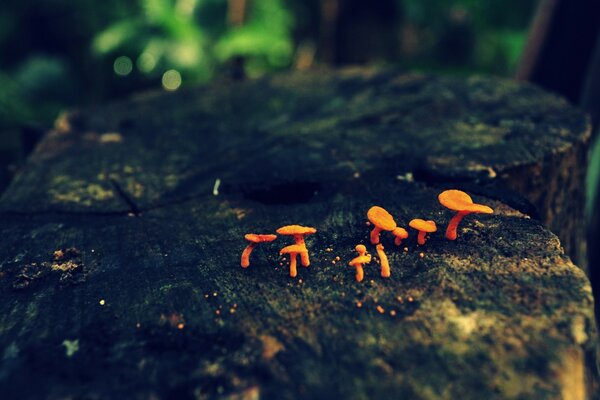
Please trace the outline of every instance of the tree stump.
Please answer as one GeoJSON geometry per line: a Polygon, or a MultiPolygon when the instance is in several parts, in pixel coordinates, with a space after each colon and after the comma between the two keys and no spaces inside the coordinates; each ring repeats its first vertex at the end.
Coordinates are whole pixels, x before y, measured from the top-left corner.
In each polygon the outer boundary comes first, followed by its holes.
{"type": "Polygon", "coordinates": [[[1,199],[2,216],[0,334],[4,357],[0,369],[1,398],[217,398],[388,398],[559,398],[580,399],[591,395],[593,375],[585,361],[592,359],[594,328],[591,288],[585,274],[564,255],[559,239],[535,219],[536,213],[577,248],[580,232],[575,223],[580,216],[578,186],[589,128],[586,119],[562,100],[530,86],[492,78],[455,79],[363,71],[286,75],[240,83],[224,83],[163,95],[151,94],[90,110],[74,112],[59,120],[1,199]],[[392,268],[391,279],[380,278],[377,262],[365,266],[365,281],[358,283],[348,262],[355,256],[354,245],[364,243],[373,255],[365,211],[372,205],[384,206],[404,228],[412,218],[434,219],[440,228],[424,246],[417,246],[415,232],[398,248],[386,234],[381,237],[392,268]],[[244,233],[273,233],[279,226],[296,223],[316,227],[318,232],[307,239],[312,264],[292,280],[278,250],[292,243],[284,237],[257,246],[248,269],[239,267],[244,233]],[[452,186],[466,188],[478,202],[494,207],[495,215],[465,218],[455,242],[444,240],[443,231],[453,213],[438,204],[437,193],[452,186]],[[574,172],[566,176],[560,165],[574,172]]]}

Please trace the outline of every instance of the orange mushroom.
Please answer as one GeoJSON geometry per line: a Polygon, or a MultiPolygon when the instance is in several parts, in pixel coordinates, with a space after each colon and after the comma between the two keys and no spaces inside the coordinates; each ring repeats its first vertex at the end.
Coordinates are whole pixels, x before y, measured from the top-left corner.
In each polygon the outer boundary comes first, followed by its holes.
{"type": "Polygon", "coordinates": [[[419,231],[418,238],[418,245],[424,245],[426,241],[426,233],[432,233],[437,231],[437,227],[434,221],[428,220],[418,219],[414,219],[410,221],[409,226],[419,231]]]}
{"type": "Polygon", "coordinates": [[[387,231],[392,231],[397,227],[395,220],[391,214],[381,207],[378,206],[374,206],[369,209],[367,213],[367,217],[374,227],[370,234],[370,240],[372,244],[378,244],[380,240],[379,235],[382,230],[387,231]]]}
{"type": "Polygon", "coordinates": [[[395,238],[394,242],[396,246],[400,246],[402,242],[402,240],[408,238],[408,233],[404,228],[398,227],[392,231],[392,233],[395,237],[395,238]]]}
{"type": "Polygon", "coordinates": [[[493,209],[484,205],[474,203],[471,197],[465,192],[458,190],[446,190],[438,195],[438,201],[445,207],[458,213],[449,222],[445,235],[448,240],[455,240],[457,237],[457,227],[463,217],[471,213],[480,213],[489,214],[493,213],[493,209]]]}
{"type": "Polygon", "coordinates": [[[356,281],[361,282],[364,277],[363,265],[371,262],[371,255],[367,254],[366,248],[363,244],[358,244],[355,248],[359,255],[359,256],[350,261],[348,265],[356,267],[356,281]]]}
{"type": "Polygon", "coordinates": [[[277,237],[277,235],[269,234],[246,234],[244,237],[249,243],[242,253],[241,260],[241,266],[246,269],[249,265],[249,259],[250,255],[257,244],[264,242],[270,242],[274,241],[277,237]]]}
{"type": "MultiPolygon", "coordinates": [[[[289,225],[277,229],[277,233],[281,235],[288,236],[293,236],[296,244],[299,245],[304,246],[306,250],[304,236],[309,234],[313,234],[317,232],[316,228],[302,226],[298,225],[289,225]]],[[[304,267],[309,267],[310,263],[308,251],[304,251],[306,252],[301,253],[301,262],[304,267]]]]}
{"type": "Polygon", "coordinates": [[[389,263],[387,256],[384,251],[384,248],[382,244],[377,244],[376,246],[376,250],[378,255],[380,259],[381,267],[381,276],[385,278],[386,278],[390,277],[391,273],[389,263]]]}
{"type": "Polygon", "coordinates": [[[294,244],[294,245],[287,246],[280,250],[280,255],[286,254],[290,254],[290,277],[296,277],[297,273],[296,262],[296,258],[297,254],[301,254],[307,253],[307,248],[303,245],[294,244]]]}

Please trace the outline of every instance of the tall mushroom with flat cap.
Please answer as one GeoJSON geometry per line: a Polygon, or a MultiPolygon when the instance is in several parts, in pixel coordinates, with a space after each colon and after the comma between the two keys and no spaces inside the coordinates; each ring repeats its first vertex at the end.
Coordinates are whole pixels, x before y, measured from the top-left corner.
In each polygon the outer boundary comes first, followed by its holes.
{"type": "Polygon", "coordinates": [[[410,221],[409,226],[419,231],[418,238],[418,245],[424,245],[426,241],[426,233],[432,233],[437,231],[437,227],[434,221],[428,220],[418,219],[414,219],[410,221]]]}
{"type": "Polygon", "coordinates": [[[294,244],[294,245],[287,246],[280,250],[280,255],[289,254],[290,258],[290,277],[296,277],[297,273],[297,267],[296,269],[297,264],[296,259],[297,254],[304,255],[302,254],[307,253],[307,248],[303,245],[294,244]]]}
{"type": "MultiPolygon", "coordinates": [[[[296,245],[300,245],[305,247],[305,242],[304,237],[309,234],[313,234],[317,232],[316,228],[302,226],[298,225],[289,225],[277,229],[277,233],[281,235],[288,236],[293,236],[296,245]]],[[[309,267],[310,263],[308,251],[301,253],[301,262],[304,267],[309,267]]]]}
{"type": "Polygon", "coordinates": [[[381,207],[377,206],[373,206],[368,210],[367,215],[368,220],[374,225],[374,227],[370,234],[370,240],[372,244],[378,244],[380,240],[380,235],[381,231],[392,231],[397,227],[395,220],[391,214],[381,207]]]}
{"type": "Polygon", "coordinates": [[[471,213],[480,213],[489,214],[493,213],[493,209],[484,205],[474,203],[471,197],[465,192],[458,190],[446,190],[438,195],[438,201],[445,207],[458,213],[449,222],[445,235],[448,240],[455,240],[457,237],[457,227],[463,217],[471,213]]]}
{"type": "Polygon", "coordinates": [[[277,237],[277,235],[269,234],[246,234],[244,237],[249,243],[247,247],[243,250],[241,258],[241,266],[246,269],[249,265],[249,259],[250,255],[257,244],[264,242],[270,242],[274,241],[277,237]]]}
{"type": "Polygon", "coordinates": [[[405,228],[400,227],[396,227],[392,232],[392,233],[395,237],[395,238],[394,242],[396,246],[400,246],[402,242],[402,240],[408,238],[408,233],[405,228]]]}
{"type": "Polygon", "coordinates": [[[364,277],[364,272],[363,268],[364,264],[370,263],[372,258],[371,255],[367,254],[366,248],[363,244],[358,244],[355,248],[359,255],[350,261],[349,265],[356,268],[356,281],[361,282],[364,277]]]}

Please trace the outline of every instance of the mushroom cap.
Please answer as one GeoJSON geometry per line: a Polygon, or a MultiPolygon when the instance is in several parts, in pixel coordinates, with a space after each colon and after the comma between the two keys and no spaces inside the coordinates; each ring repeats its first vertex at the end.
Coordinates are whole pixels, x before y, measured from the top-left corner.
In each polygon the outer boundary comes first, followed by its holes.
{"type": "Polygon", "coordinates": [[[409,226],[420,231],[423,231],[429,233],[435,232],[437,231],[437,227],[434,221],[430,220],[416,219],[414,219],[410,221],[409,226]]]}
{"type": "Polygon", "coordinates": [[[446,190],[438,195],[438,199],[441,204],[447,208],[459,212],[484,213],[488,214],[493,213],[493,209],[487,206],[479,204],[473,202],[472,198],[465,192],[458,190],[446,190]]]}
{"type": "Polygon", "coordinates": [[[392,215],[380,206],[374,206],[369,209],[367,213],[367,217],[369,221],[382,230],[391,231],[395,229],[397,225],[392,215]]]}
{"type": "Polygon", "coordinates": [[[404,239],[408,238],[408,233],[405,228],[400,227],[396,227],[392,232],[393,235],[402,239],[404,239]]]}
{"type": "Polygon", "coordinates": [[[306,247],[302,245],[298,245],[294,244],[295,245],[290,245],[285,247],[280,250],[280,255],[284,254],[288,254],[297,253],[297,254],[307,252],[307,248],[306,247]]]}
{"type": "Polygon", "coordinates": [[[371,262],[371,256],[365,256],[359,256],[353,259],[349,262],[349,265],[354,266],[358,265],[359,264],[367,264],[371,262]]]}
{"type": "Polygon", "coordinates": [[[244,238],[248,241],[252,243],[270,242],[274,241],[277,237],[277,235],[271,234],[245,234],[244,238]]]}
{"type": "Polygon", "coordinates": [[[315,228],[302,226],[298,225],[287,225],[276,230],[276,232],[282,235],[301,235],[312,234],[316,233],[317,230],[315,228]]]}
{"type": "Polygon", "coordinates": [[[360,244],[359,244],[355,246],[355,250],[359,253],[365,253],[366,251],[366,247],[364,245],[360,244]]]}

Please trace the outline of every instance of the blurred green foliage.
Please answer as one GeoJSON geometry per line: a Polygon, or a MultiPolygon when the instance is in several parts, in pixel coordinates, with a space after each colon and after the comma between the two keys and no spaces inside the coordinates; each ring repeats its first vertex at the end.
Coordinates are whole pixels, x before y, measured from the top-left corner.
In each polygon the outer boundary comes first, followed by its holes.
{"type": "Polygon", "coordinates": [[[138,70],[149,77],[156,77],[166,70],[173,69],[179,72],[186,82],[205,82],[213,76],[216,67],[235,57],[243,56],[247,59],[251,70],[257,73],[288,66],[291,60],[293,48],[291,37],[293,19],[288,10],[280,0],[250,2],[245,23],[238,27],[229,27],[225,24],[227,8],[226,3],[207,0],[139,0],[140,12],[137,16],[116,22],[97,34],[91,44],[95,54],[102,56],[130,55],[136,62],[138,70]],[[213,15],[212,19],[201,19],[202,15],[213,15]]]}
{"type": "Polygon", "coordinates": [[[436,0],[404,0],[405,24],[416,27],[421,36],[417,38],[420,48],[418,54],[413,60],[416,65],[428,69],[468,73],[491,73],[509,76],[513,74],[516,68],[527,37],[527,28],[537,4],[537,0],[503,1],[462,0],[458,1],[436,0]]]}
{"type": "MultiPolygon", "coordinates": [[[[176,71],[184,85],[207,81],[227,70],[230,60],[243,57],[246,74],[256,76],[271,71],[293,67],[295,53],[301,43],[317,44],[317,64],[324,51],[319,48],[324,30],[321,0],[240,0],[247,5],[243,24],[228,23],[228,9],[236,0],[80,0],[74,2],[67,0],[3,0],[0,6],[0,79],[5,89],[0,92],[0,132],[25,120],[49,125],[60,109],[102,101],[150,88],[160,88],[166,71],[176,71]]],[[[507,0],[502,2],[491,0],[379,0],[390,2],[397,11],[394,43],[401,50],[392,54],[378,54],[377,60],[410,68],[459,73],[488,72],[506,75],[512,74],[522,51],[535,0],[507,0]]],[[[362,50],[347,43],[337,43],[348,52],[362,50]]],[[[339,7],[353,7],[351,0],[339,0],[339,7]]],[[[337,40],[344,40],[350,36],[338,35],[337,40]]],[[[347,29],[340,25],[332,30],[347,29]]]]}

